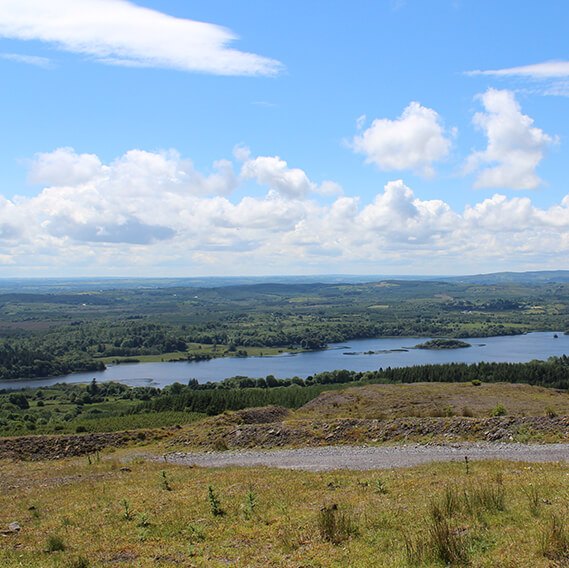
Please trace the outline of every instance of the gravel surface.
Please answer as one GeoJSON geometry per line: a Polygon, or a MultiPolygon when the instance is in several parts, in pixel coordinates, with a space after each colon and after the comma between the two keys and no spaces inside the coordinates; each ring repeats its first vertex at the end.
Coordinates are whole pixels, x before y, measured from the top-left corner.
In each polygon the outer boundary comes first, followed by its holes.
{"type": "Polygon", "coordinates": [[[545,445],[506,443],[461,443],[445,445],[408,445],[384,447],[344,446],[333,446],[285,450],[247,451],[232,451],[197,453],[184,453],[180,452],[168,454],[161,458],[171,463],[207,467],[244,466],[262,466],[313,471],[321,471],[339,469],[366,470],[408,467],[431,462],[450,461],[463,461],[467,456],[469,461],[493,459],[533,462],[569,462],[569,444],[549,444],[545,445]]]}

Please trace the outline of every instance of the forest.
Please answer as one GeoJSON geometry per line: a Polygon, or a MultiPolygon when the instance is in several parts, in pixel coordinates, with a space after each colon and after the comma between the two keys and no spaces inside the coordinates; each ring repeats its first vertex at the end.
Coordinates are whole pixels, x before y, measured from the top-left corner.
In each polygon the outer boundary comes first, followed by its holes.
{"type": "Polygon", "coordinates": [[[121,430],[128,428],[158,427],[184,424],[208,415],[212,416],[231,410],[273,405],[294,409],[301,407],[324,391],[371,384],[393,384],[427,382],[441,382],[446,383],[469,382],[476,386],[485,383],[520,383],[569,390],[569,356],[563,356],[526,363],[495,363],[428,365],[400,368],[390,368],[367,372],[340,370],[319,373],[304,379],[297,377],[278,379],[270,375],[264,378],[234,377],[222,381],[199,384],[193,379],[186,385],[175,383],[162,389],[150,387],[133,387],[111,382],[98,384],[95,380],[88,384],[60,384],[49,387],[0,392],[0,436],[10,435],[121,430]]]}
{"type": "Polygon", "coordinates": [[[99,370],[109,363],[138,360],[196,360],[214,357],[271,354],[281,351],[323,349],[329,343],[361,338],[396,336],[416,336],[446,338],[463,338],[525,333],[531,331],[569,331],[569,283],[545,281],[481,283],[457,281],[383,280],[368,282],[301,282],[232,284],[214,287],[176,286],[176,282],[140,282],[118,283],[113,287],[106,281],[42,286],[4,283],[0,288],[0,380],[52,376],[81,371],[99,370]]]}

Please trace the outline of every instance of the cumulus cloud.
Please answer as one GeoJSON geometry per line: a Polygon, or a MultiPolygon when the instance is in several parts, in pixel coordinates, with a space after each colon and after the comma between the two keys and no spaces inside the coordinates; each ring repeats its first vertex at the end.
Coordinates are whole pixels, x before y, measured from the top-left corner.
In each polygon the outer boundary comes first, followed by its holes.
{"type": "Polygon", "coordinates": [[[254,179],[260,184],[268,186],[271,190],[286,198],[293,199],[303,199],[314,191],[323,195],[334,195],[342,193],[342,188],[337,184],[328,180],[319,185],[309,179],[307,175],[301,168],[289,168],[287,162],[276,156],[262,156],[251,158],[249,149],[239,147],[234,152],[237,157],[245,160],[241,169],[241,178],[246,179],[254,179]]]}
{"type": "MultiPolygon", "coordinates": [[[[368,163],[374,163],[383,171],[400,170],[412,170],[426,177],[434,175],[433,163],[446,158],[451,148],[451,139],[449,134],[445,131],[438,113],[432,109],[424,107],[417,102],[411,102],[404,110],[401,116],[394,120],[385,118],[374,120],[369,128],[353,138],[352,145],[354,150],[359,153],[364,154],[368,163]]],[[[360,130],[363,126],[363,121],[361,116],[357,124],[360,130]]]]}
{"type": "Polygon", "coordinates": [[[323,199],[316,190],[325,184],[312,181],[302,169],[295,173],[281,158],[251,156],[250,152],[241,152],[242,166],[267,190],[263,195],[236,197],[226,189],[251,180],[247,176],[235,175],[231,161],[220,160],[214,173],[199,172],[175,151],[164,152],[130,151],[107,164],[92,154],[80,154],[67,147],[37,156],[31,168],[47,185],[32,197],[0,198],[0,240],[3,249],[0,264],[8,266],[11,274],[68,274],[71,265],[77,274],[136,274],[159,275],[187,273],[259,274],[307,271],[333,272],[466,273],[501,267],[528,268],[564,264],[569,252],[569,194],[551,208],[539,208],[527,197],[508,198],[500,193],[458,211],[442,200],[421,198],[401,180],[389,181],[369,203],[345,194],[323,199]]]}
{"type": "Polygon", "coordinates": [[[84,182],[102,173],[102,165],[98,157],[93,154],[77,154],[72,148],[66,147],[57,149],[53,152],[41,153],[37,153],[33,159],[29,173],[29,179],[32,183],[54,185],[72,185],[84,182]]]}
{"type": "Polygon", "coordinates": [[[475,188],[536,189],[542,182],[535,170],[543,158],[546,148],[557,140],[533,125],[535,120],[521,112],[520,106],[512,92],[507,90],[488,89],[480,98],[485,111],[476,113],[473,118],[474,125],[484,132],[488,140],[486,149],[472,153],[468,158],[466,165],[466,172],[476,172],[475,188]]]}
{"type": "Polygon", "coordinates": [[[63,50],[89,56],[102,63],[117,65],[167,68],[225,75],[276,75],[282,67],[278,61],[262,56],[233,49],[229,45],[238,38],[232,31],[218,25],[174,17],[158,11],[138,6],[127,0],[1,0],[0,5],[0,37],[47,42],[63,50]]]}

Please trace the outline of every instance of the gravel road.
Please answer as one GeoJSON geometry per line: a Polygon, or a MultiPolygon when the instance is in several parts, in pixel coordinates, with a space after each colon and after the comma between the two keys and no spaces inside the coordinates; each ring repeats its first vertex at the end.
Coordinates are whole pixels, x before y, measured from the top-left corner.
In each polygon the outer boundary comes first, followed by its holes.
{"type": "Polygon", "coordinates": [[[344,446],[334,446],[298,449],[254,451],[249,450],[197,453],[173,453],[165,455],[163,459],[171,463],[209,467],[244,466],[262,466],[313,471],[321,471],[339,469],[366,470],[408,467],[431,462],[450,461],[463,461],[467,456],[469,461],[493,459],[533,462],[569,462],[569,444],[549,444],[545,445],[505,443],[460,443],[445,445],[408,445],[384,447],[344,446]]]}

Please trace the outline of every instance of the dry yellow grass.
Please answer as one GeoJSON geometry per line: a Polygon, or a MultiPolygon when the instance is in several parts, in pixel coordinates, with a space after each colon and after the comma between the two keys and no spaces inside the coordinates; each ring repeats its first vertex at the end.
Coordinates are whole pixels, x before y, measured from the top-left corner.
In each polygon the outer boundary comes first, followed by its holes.
{"type": "Polygon", "coordinates": [[[444,566],[436,557],[430,535],[433,503],[445,503],[445,488],[452,487],[457,494],[499,484],[503,487],[505,510],[496,510],[480,505],[472,513],[458,507],[448,513],[449,529],[462,538],[471,567],[525,567],[540,568],[561,566],[562,557],[542,548],[542,537],[554,512],[558,519],[569,519],[569,466],[558,464],[473,463],[467,476],[462,464],[438,464],[410,469],[375,472],[349,472],[307,473],[260,468],[207,470],[140,461],[128,464],[129,471],[122,471],[117,452],[90,466],[85,458],[44,463],[0,463],[0,526],[19,521],[22,531],[1,538],[0,565],[7,568],[19,566],[29,568],[110,566],[289,567],[406,567],[409,559],[405,544],[425,548],[421,566],[444,566]],[[338,545],[328,541],[320,531],[318,519],[322,507],[334,504],[350,518],[353,530],[338,545]],[[211,486],[225,514],[213,516],[207,487],[211,486]],[[58,537],[65,550],[48,552],[55,543],[48,538],[58,537]],[[531,488],[537,490],[537,510],[531,510],[531,488]]]}
{"type": "Polygon", "coordinates": [[[569,415],[569,394],[565,391],[522,384],[496,383],[484,383],[478,386],[467,383],[416,383],[412,384],[389,384],[347,388],[343,390],[325,392],[296,412],[294,417],[315,419],[340,418],[393,418],[419,416],[443,416],[449,414],[488,417],[493,409],[500,404],[504,406],[508,415],[529,416],[543,416],[552,412],[559,415],[569,415]]]}

